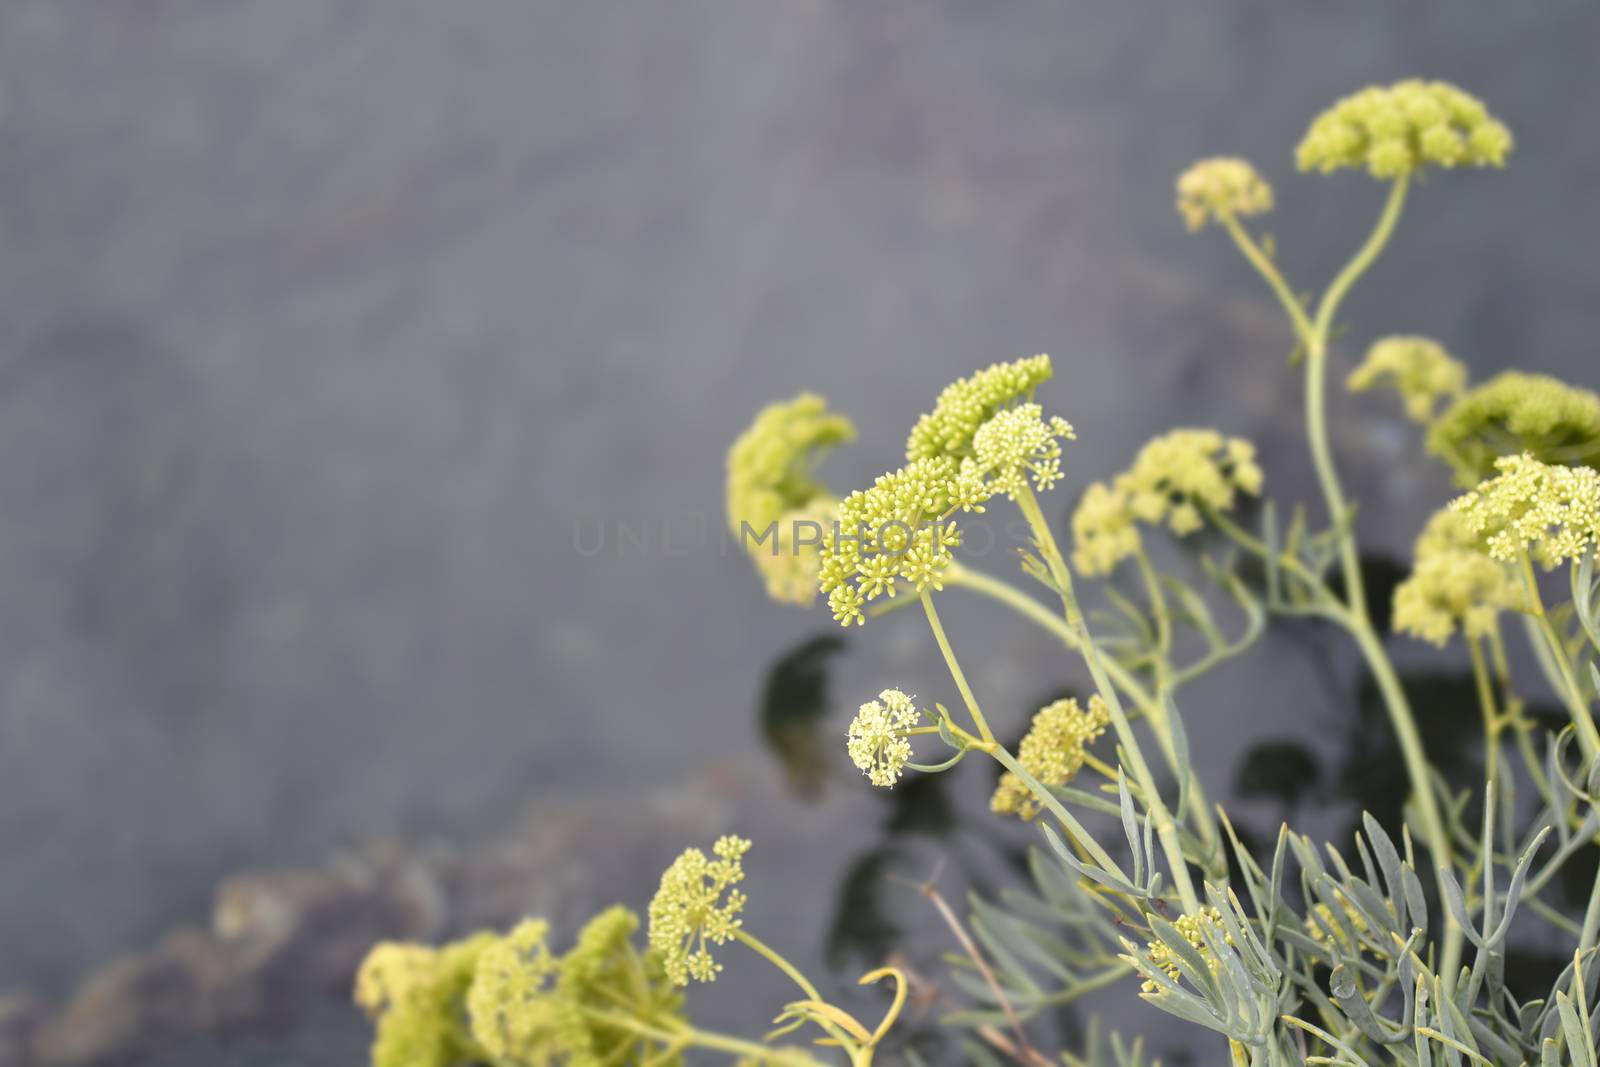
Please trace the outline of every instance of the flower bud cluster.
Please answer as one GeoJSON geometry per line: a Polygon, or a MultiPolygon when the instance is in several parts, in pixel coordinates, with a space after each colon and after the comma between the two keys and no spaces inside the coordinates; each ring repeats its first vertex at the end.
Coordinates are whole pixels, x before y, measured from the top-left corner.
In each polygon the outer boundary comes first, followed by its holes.
{"type": "Polygon", "coordinates": [[[1197,232],[1209,222],[1220,222],[1226,217],[1241,217],[1262,214],[1272,210],[1274,201],[1272,188],[1247,160],[1231,157],[1214,157],[1196,162],[1181,174],[1176,183],[1176,208],[1190,232],[1197,232]]]}
{"type": "Polygon", "coordinates": [[[1379,385],[1389,386],[1401,397],[1408,419],[1425,425],[1432,420],[1436,404],[1442,400],[1459,398],[1466,388],[1467,369],[1434,340],[1418,336],[1391,336],[1379,340],[1370,347],[1364,359],[1347,378],[1347,387],[1354,392],[1365,391],[1379,385]]]}
{"type": "Polygon", "coordinates": [[[829,411],[822,397],[807,392],[763,409],[730,448],[727,459],[726,509],[729,528],[747,550],[766,583],[768,595],[779,601],[808,607],[816,597],[817,547],[800,543],[795,531],[816,525],[828,530],[836,517],[837,499],[813,473],[821,458],[835,446],[854,440],[855,429],[846,417],[829,411]],[[776,528],[777,542],[772,551],[759,548],[767,530],[776,528]],[[754,548],[745,540],[746,524],[759,540],[754,548]]]}
{"type": "MultiPolygon", "coordinates": [[[[1220,963],[1205,942],[1201,928],[1206,927],[1219,934],[1226,943],[1232,944],[1231,935],[1226,934],[1220,910],[1214,906],[1204,905],[1197,912],[1180,916],[1172,924],[1204,960],[1213,975],[1220,971],[1220,963]]],[[[1183,973],[1171,951],[1160,940],[1147,943],[1147,959],[1176,982],[1182,979],[1183,973]]],[[[1158,993],[1160,988],[1154,981],[1148,980],[1142,985],[1142,991],[1148,994],[1158,993]]]]}
{"type": "Polygon", "coordinates": [[[1142,448],[1131,467],[1110,482],[1089,485],[1073,516],[1074,566],[1084,574],[1105,574],[1142,547],[1137,525],[1165,523],[1179,537],[1198,530],[1204,523],[1204,512],[1230,509],[1238,492],[1254,495],[1260,491],[1263,478],[1252,443],[1240,438],[1227,438],[1210,429],[1179,429],[1154,439],[1142,448]]]}
{"type": "Polygon", "coordinates": [[[1050,356],[1042,354],[1010,362],[998,363],[949,385],[940,393],[933,411],[920,417],[907,440],[906,457],[908,461],[948,456],[962,457],[971,454],[974,435],[980,427],[1002,409],[1017,401],[1031,398],[1033,391],[1053,374],[1050,356]]]}
{"type": "MultiPolygon", "coordinates": [[[[1091,696],[1087,711],[1073,698],[1062,699],[1045,706],[1035,714],[1029,730],[1019,745],[1017,761],[1028,774],[1045,786],[1062,786],[1068,784],[1083,766],[1088,747],[1105,732],[1110,723],[1109,711],[1100,696],[1091,696]]],[[[1025,820],[1032,820],[1041,810],[1038,800],[1020,776],[1009,770],[1003,774],[991,799],[991,810],[1000,814],[1013,814],[1025,820]]]]}
{"type": "Polygon", "coordinates": [[[1481,540],[1462,514],[1448,508],[1433,515],[1416,541],[1413,573],[1396,587],[1393,602],[1393,629],[1443,647],[1459,626],[1470,638],[1489,634],[1500,611],[1524,609],[1525,597],[1518,577],[1504,564],[1484,554],[1481,540]]]}
{"type": "Polygon", "coordinates": [[[1481,101],[1448,83],[1406,79],[1388,87],[1369,87],[1343,99],[1315,118],[1296,151],[1298,168],[1326,173],[1337,169],[1363,167],[1376,179],[1397,179],[1431,166],[1502,166],[1513,145],[1509,128],[1488,113],[1481,101]]]}

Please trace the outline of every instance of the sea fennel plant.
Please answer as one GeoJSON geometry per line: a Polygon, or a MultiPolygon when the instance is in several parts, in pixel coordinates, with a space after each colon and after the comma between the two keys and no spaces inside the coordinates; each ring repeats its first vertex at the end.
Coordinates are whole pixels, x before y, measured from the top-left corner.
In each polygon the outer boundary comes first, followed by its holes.
{"type": "MultiPolygon", "coordinates": [[[[996,763],[992,812],[1039,828],[1029,888],[974,900],[966,923],[929,891],[959,947],[947,984],[965,1002],[945,1020],[973,1063],[1145,1065],[1144,1042],[1107,1034],[1094,1017],[1072,1048],[1041,1047],[1035,1019],[1069,1006],[1133,996],[1216,1037],[1191,1060],[1246,1065],[1597,1065],[1595,976],[1600,972],[1600,879],[1572,915],[1551,894],[1600,860],[1600,736],[1593,722],[1600,651],[1600,397],[1551,379],[1509,372],[1477,388],[1441,344],[1419,335],[1378,339],[1345,378],[1352,391],[1389,387],[1466,492],[1440,507],[1417,539],[1414,572],[1395,590],[1393,629],[1437,646],[1464,643],[1482,718],[1486,780],[1467,790],[1433,766],[1373,612],[1360,563],[1358,515],[1341,482],[1327,433],[1326,392],[1341,304],[1393,236],[1410,189],[1426,170],[1503,165],[1512,136],[1476,99],[1449,85],[1411,80],[1355,93],[1313,120],[1294,157],[1301,171],[1364,170],[1386,188],[1377,223],[1318,296],[1303,297],[1247,223],[1272,210],[1273,188],[1250,162],[1220,157],[1199,162],[1177,179],[1177,210],[1190,231],[1219,227],[1264,281],[1285,314],[1320,504],[1287,508],[1270,498],[1250,442],[1209,428],[1179,428],[1150,441],[1123,472],[1087,484],[1079,494],[1065,550],[1039,498],[1069,480],[1074,428],[1046,404],[1055,367],[1047,355],[995,364],[947,387],[911,429],[902,463],[856,492],[834,493],[815,470],[822,451],[851,439],[850,423],[810,393],[764,410],[729,452],[727,515],[776,599],[804,605],[813,586],[847,628],[900,608],[920,609],[948,671],[953,706],[911,697],[941,683],[912,678],[865,701],[843,732],[845,753],[875,787],[893,788],[909,774],[944,774],[972,757],[996,763]],[[1368,813],[1349,844],[1324,847],[1285,825],[1267,851],[1256,852],[1207,796],[1190,758],[1179,700],[1185,686],[1226,660],[1246,655],[1273,616],[1309,618],[1348,636],[1373,680],[1410,781],[1402,823],[1386,827],[1368,813]],[[1015,753],[1002,743],[943,624],[943,612],[967,593],[992,599],[1049,633],[1092,679],[1093,694],[1040,707],[1015,753]],[[988,510],[1012,510],[1026,532],[1018,583],[963,561],[963,526],[988,510]],[[1558,939],[1566,966],[1538,981],[1507,967],[1513,937],[1558,939]],[[1162,570],[1149,546],[1165,535],[1196,546],[1204,588],[1162,570]],[[1527,710],[1541,683],[1560,700],[1567,720],[1551,731],[1527,710]],[[1525,678],[1506,642],[1507,619],[1519,619],[1538,677],[1525,678]]],[[[872,1062],[892,1056],[909,977],[894,967],[867,974],[894,989],[883,1021],[869,1029],[742,925],[745,840],[724,837],[709,855],[690,849],[664,874],[641,949],[630,911],[604,912],[566,956],[551,953],[540,921],[444,947],[379,946],[364,968],[357,999],[378,1019],[378,1064],[666,1063],[718,1051],[748,1063],[872,1062]],[[737,942],[779,968],[802,992],[763,1039],[709,1033],[689,1023],[680,988],[717,977],[721,946],[737,942]]]]}

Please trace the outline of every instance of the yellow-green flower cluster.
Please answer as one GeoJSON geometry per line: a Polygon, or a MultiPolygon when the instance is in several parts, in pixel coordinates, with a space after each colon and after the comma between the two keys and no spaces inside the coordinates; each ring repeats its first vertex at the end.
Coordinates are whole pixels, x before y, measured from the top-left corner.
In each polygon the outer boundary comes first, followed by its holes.
{"type": "Polygon", "coordinates": [[[1526,552],[1549,568],[1589,551],[1600,539],[1600,471],[1590,467],[1570,467],[1542,463],[1530,455],[1505,456],[1495,463],[1498,474],[1450,504],[1474,534],[1482,538],[1490,558],[1508,563],[1518,562],[1526,552]]]}
{"type": "Polygon", "coordinates": [[[827,595],[834,618],[844,625],[864,622],[864,606],[883,595],[893,595],[900,580],[908,583],[917,591],[943,588],[943,575],[953,561],[952,549],[960,543],[960,533],[951,517],[955,511],[979,506],[986,495],[981,481],[961,481],[956,460],[942,456],[917,460],[896,471],[880,476],[871,488],[852,493],[840,503],[838,527],[824,536],[818,588],[827,595]]]}
{"type": "MultiPolygon", "coordinates": [[[[1076,439],[1071,424],[1059,417],[1045,419],[1039,404],[1025,403],[1004,409],[982,424],[973,436],[973,455],[962,460],[959,478],[964,483],[981,482],[987,494],[1000,494],[1015,499],[1026,490],[1030,479],[1040,491],[1049,490],[1061,477],[1061,441],[1076,439]]],[[[980,493],[967,494],[967,499],[975,501],[980,493]]]]}
{"type": "Polygon", "coordinates": [[[462,1002],[473,979],[478,958],[497,938],[485,931],[441,948],[394,942],[381,942],[370,951],[357,973],[354,999],[377,1025],[371,1053],[373,1067],[448,1067],[482,1058],[480,1047],[470,1032],[462,1002]]]}
{"type": "Polygon", "coordinates": [[[887,689],[881,692],[878,699],[861,704],[847,731],[847,751],[852,761],[866,776],[875,787],[893,787],[913,753],[905,732],[918,724],[921,716],[912,698],[899,689],[887,689]]]}
{"type": "Polygon", "coordinates": [[[1247,160],[1231,157],[1213,157],[1195,163],[1181,174],[1176,183],[1176,207],[1190,232],[1197,232],[1211,221],[1221,221],[1228,216],[1239,217],[1261,214],[1272,210],[1274,201],[1272,188],[1247,160]]]}
{"type": "Polygon", "coordinates": [[[1600,395],[1567,384],[1549,376],[1511,371],[1501,374],[1466,393],[1435,421],[1427,434],[1427,450],[1450,464],[1461,487],[1471,487],[1491,475],[1498,457],[1524,451],[1545,462],[1600,465],[1600,395]]]}
{"type": "MultiPolygon", "coordinates": [[[[1105,732],[1110,723],[1109,713],[1100,696],[1091,696],[1087,711],[1073,698],[1062,699],[1045,706],[1035,714],[1029,730],[1019,745],[1017,761],[1027,773],[1045,786],[1064,786],[1074,778],[1083,765],[1088,747],[1105,732]]],[[[1022,778],[1010,771],[1003,774],[991,799],[991,810],[999,814],[1013,814],[1025,820],[1032,820],[1041,810],[1039,802],[1022,778]]]]}
{"type": "Polygon", "coordinates": [[[1489,634],[1500,611],[1523,609],[1525,600],[1519,579],[1502,563],[1484,554],[1481,540],[1460,512],[1446,509],[1433,515],[1416,541],[1413,573],[1394,590],[1393,629],[1443,647],[1459,625],[1470,638],[1489,634]]]}
{"type": "Polygon", "coordinates": [[[709,945],[720,945],[734,937],[742,922],[738,917],[747,899],[736,885],[745,878],[741,860],[752,844],[747,840],[732,835],[720,837],[713,846],[713,858],[694,847],[683,852],[663,874],[657,891],[649,906],[649,944],[660,955],[667,977],[678,986],[687,985],[691,978],[703,982],[711,982],[722,968],[709,951],[709,945]]]}
{"type": "MultiPolygon", "coordinates": [[[[1214,906],[1203,905],[1196,912],[1181,916],[1173,922],[1174,926],[1202,957],[1213,974],[1218,974],[1220,963],[1205,942],[1201,928],[1206,927],[1220,934],[1225,943],[1232,944],[1231,936],[1225,933],[1220,910],[1214,906]]],[[[1183,974],[1172,952],[1160,941],[1147,942],[1147,959],[1176,982],[1182,980],[1183,974]]],[[[1153,994],[1161,990],[1153,980],[1146,980],[1142,987],[1143,992],[1153,994]]]]}
{"type": "Polygon", "coordinates": [[[548,924],[540,919],[528,919],[517,925],[504,937],[486,946],[479,957],[464,1001],[474,1036],[495,1061],[507,1061],[519,1053],[536,1062],[548,1062],[581,1025],[581,1017],[550,995],[550,984],[560,965],[547,946],[548,924]]]}
{"type": "Polygon", "coordinates": [[[727,459],[726,506],[729,527],[764,578],[769,596],[780,601],[808,607],[815,597],[818,554],[814,545],[802,542],[801,532],[831,529],[836,512],[837,499],[815,475],[815,467],[831,448],[854,439],[855,429],[846,417],[829,411],[823,398],[805,392],[790,400],[766,406],[730,448],[727,459]],[[776,541],[765,535],[776,524],[776,541]]]}
{"type": "Polygon", "coordinates": [[[1252,443],[1240,438],[1227,438],[1210,429],[1179,429],[1157,438],[1144,445],[1130,468],[1107,484],[1094,482],[1087,489],[1073,516],[1074,566],[1085,574],[1107,574],[1122,560],[1136,553],[1141,545],[1137,524],[1164,524],[1181,537],[1202,527],[1206,511],[1222,511],[1232,507],[1236,492],[1258,494],[1263,480],[1252,443]]]}
{"type": "Polygon", "coordinates": [[[1436,341],[1422,336],[1391,336],[1379,340],[1370,347],[1363,361],[1347,378],[1347,388],[1358,393],[1381,384],[1393,388],[1402,399],[1408,419],[1425,425],[1432,420],[1435,406],[1441,400],[1459,398],[1464,391],[1467,380],[1467,370],[1436,341]]]}
{"type": "Polygon", "coordinates": [[[1447,83],[1407,79],[1388,87],[1369,87],[1343,99],[1315,118],[1296,151],[1298,168],[1326,173],[1341,168],[1363,167],[1376,179],[1398,179],[1430,166],[1501,166],[1512,147],[1512,135],[1505,125],[1490,115],[1478,99],[1447,83]]]}
{"type": "Polygon", "coordinates": [[[1043,354],[1011,362],[998,363],[947,386],[941,393],[932,412],[921,416],[909,436],[906,447],[906,459],[912,461],[947,456],[963,457],[971,454],[974,435],[981,426],[1001,410],[1017,401],[1030,398],[1037,386],[1052,377],[1051,357],[1043,354]]]}
{"type": "Polygon", "coordinates": [[[437,949],[417,944],[383,943],[371,950],[357,976],[355,999],[378,1023],[372,1056],[374,1067],[463,1067],[471,1063],[542,1064],[558,1062],[573,1067],[594,1067],[617,1062],[640,1041],[637,1032],[609,1021],[620,1015],[653,1020],[657,1025],[676,1021],[682,1004],[655,954],[640,955],[631,944],[639,920],[628,908],[612,907],[592,918],[567,954],[557,957],[548,948],[549,925],[542,919],[526,919],[503,936],[487,931],[437,949]]]}

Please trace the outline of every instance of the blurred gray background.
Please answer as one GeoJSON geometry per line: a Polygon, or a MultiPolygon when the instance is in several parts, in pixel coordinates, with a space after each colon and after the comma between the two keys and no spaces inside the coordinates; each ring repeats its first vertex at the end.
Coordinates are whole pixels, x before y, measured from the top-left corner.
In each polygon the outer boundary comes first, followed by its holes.
{"type": "MultiPolygon", "coordinates": [[[[1512,363],[1593,385],[1599,316],[1600,7],[1576,0],[1523,4],[1044,3],[1003,0],[678,0],[672,3],[361,0],[7,0],[0,14],[0,979],[58,993],[98,961],[204,912],[213,882],[239,866],[299,862],[370,834],[487,832],[544,795],[636,795],[722,774],[765,828],[768,879],[799,863],[825,884],[867,799],[850,789],[803,810],[788,803],[754,718],[767,664],[829,622],[768,604],[746,562],[720,545],[723,449],[761,403],[812,387],[858,420],[862,439],[826,469],[842,489],[895,464],[906,428],[946,381],[991,361],[1050,351],[1059,370],[1043,399],[1078,425],[1060,515],[1086,479],[1114,472],[1143,439],[1176,423],[1215,425],[1261,442],[1275,495],[1296,499],[1308,489],[1286,331],[1258,283],[1217,233],[1187,236],[1170,205],[1176,172],[1206,153],[1248,155],[1278,187],[1274,232],[1289,275],[1307,289],[1327,279],[1375,216],[1381,192],[1362,176],[1297,177],[1291,150],[1309,118],[1345,91],[1411,74],[1451,79],[1483,97],[1519,138],[1507,171],[1434,175],[1415,195],[1394,246],[1352,300],[1335,375],[1382,332],[1433,333],[1483,375],[1512,363]],[[617,544],[620,523],[646,538],[644,549],[617,544]]],[[[1328,737],[1345,696],[1320,688],[1311,667],[1261,651],[1199,685],[1185,705],[1199,761],[1226,780],[1251,736],[1328,737]]],[[[1370,542],[1400,553],[1448,488],[1388,399],[1334,393],[1336,442],[1370,542]]],[[[974,604],[952,627],[976,649],[975,684],[1021,717],[1051,678],[1049,642],[974,604]]],[[[840,708],[900,680],[931,695],[949,686],[917,620],[892,620],[856,634],[832,682],[840,708]]],[[[751,920],[804,947],[819,937],[825,891],[766,906],[755,892],[751,920]]]]}

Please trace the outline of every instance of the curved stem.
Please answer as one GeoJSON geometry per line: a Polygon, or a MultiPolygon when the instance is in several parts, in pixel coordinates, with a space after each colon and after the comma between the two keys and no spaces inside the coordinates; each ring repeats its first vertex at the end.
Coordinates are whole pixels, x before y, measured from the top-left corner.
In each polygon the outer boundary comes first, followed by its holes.
{"type": "MultiPolygon", "coordinates": [[[[1013,585],[987,574],[957,565],[946,571],[946,585],[962,587],[995,600],[1054,635],[1074,652],[1080,651],[1076,635],[1060,615],[1052,612],[1013,585]]],[[[1153,703],[1151,695],[1137,679],[1117,662],[1107,662],[1107,671],[1117,686],[1146,714],[1153,703]]]]}
{"type": "MultiPolygon", "coordinates": [[[[1208,508],[1206,512],[1207,519],[1232,540],[1265,562],[1272,562],[1293,574],[1311,589],[1326,593],[1326,586],[1318,575],[1311,571],[1299,557],[1287,551],[1280,551],[1274,555],[1262,541],[1241,527],[1220,510],[1208,508]]],[[[1323,609],[1323,613],[1331,616],[1336,614],[1323,609]]],[[[1328,599],[1333,599],[1329,593],[1328,599]]]]}
{"type": "MultiPolygon", "coordinates": [[[[789,977],[806,995],[808,1000],[825,1003],[817,989],[802,972],[778,952],[740,926],[734,932],[734,938],[761,956],[789,977]]],[[[819,1018],[814,1021],[854,1054],[855,1043],[839,1028],[819,1018]]]]}
{"type": "Polygon", "coordinates": [[[742,1056],[751,1056],[764,1060],[770,1057],[772,1051],[768,1046],[732,1036],[685,1026],[657,1026],[626,1014],[585,1007],[581,1011],[590,1019],[668,1046],[688,1044],[742,1056]]]}
{"type": "MultiPolygon", "coordinates": [[[[1409,178],[1401,177],[1395,181],[1378,222],[1364,244],[1331,283],[1319,304],[1306,345],[1305,397],[1308,437],[1314,465],[1331,520],[1336,528],[1346,524],[1349,509],[1333,463],[1326,426],[1325,389],[1327,346],[1334,315],[1348,290],[1377,257],[1391,234],[1403,207],[1409,178]]],[[[1354,537],[1347,533],[1340,540],[1341,565],[1345,580],[1347,602],[1351,610],[1364,620],[1368,619],[1364,584],[1359,568],[1359,557],[1354,537]]]]}
{"type": "MultiPolygon", "coordinates": [[[[965,588],[998,601],[1057,637],[1073,652],[1081,651],[1077,636],[1061,616],[1048,610],[1035,599],[1010,584],[982,572],[971,570],[958,564],[946,572],[946,584],[965,588]]],[[[1103,660],[1106,675],[1152,725],[1168,766],[1176,773],[1179,765],[1164,702],[1157,701],[1125,667],[1114,659],[1103,660]]],[[[1214,815],[1198,776],[1191,767],[1188,786],[1191,812],[1199,841],[1210,857],[1215,852],[1221,838],[1214,815]]]]}
{"type": "Polygon", "coordinates": [[[1311,332],[1325,343],[1338,307],[1351,287],[1370,266],[1384,248],[1393,232],[1403,208],[1409,184],[1409,176],[1403,175],[1393,182],[1378,221],[1363,245],[1329,285],[1318,306],[1311,332]]]}
{"type": "Polygon", "coordinates": [[[1142,790],[1186,914],[1199,909],[1199,902],[1171,813],[1161,797],[1121,703],[1120,697],[1107,674],[1098,648],[1092,638],[1072,590],[1071,576],[1048,524],[1030,487],[1024,484],[1015,499],[1029,523],[1061,596],[1068,625],[1075,634],[1081,655],[1107,708],[1129,767],[1142,790]]]}
{"type": "Polygon", "coordinates": [[[1525,550],[1520,556],[1519,562],[1521,577],[1528,599],[1530,611],[1561,680],[1562,697],[1578,735],[1587,762],[1600,754],[1600,738],[1566,647],[1546,612],[1529,555],[1525,550]]]}
{"type": "Polygon", "coordinates": [[[1225,228],[1241,252],[1267,283],[1287,314],[1302,345],[1308,344],[1311,333],[1311,325],[1303,306],[1291,289],[1274,263],[1257,244],[1232,213],[1223,213],[1220,218],[1225,228]]]}
{"type": "Polygon", "coordinates": [[[983,741],[994,742],[994,737],[977,703],[970,687],[949,643],[930,595],[926,590],[919,595],[931,628],[949,669],[983,741]]]}
{"type": "Polygon", "coordinates": [[[734,931],[734,938],[739,941],[773,964],[801,988],[809,999],[819,1001],[823,1000],[816,987],[798,969],[779,953],[741,927],[734,931]]]}

